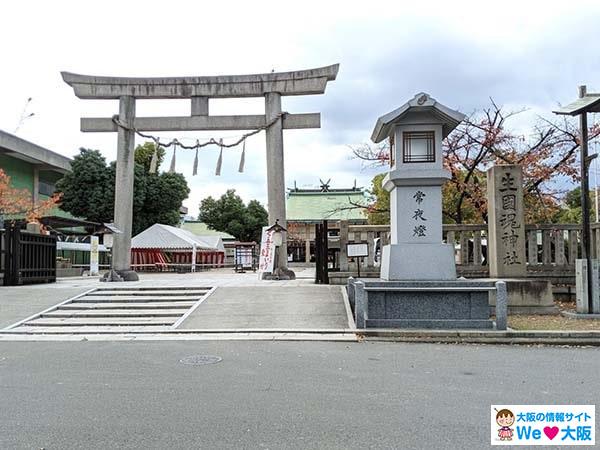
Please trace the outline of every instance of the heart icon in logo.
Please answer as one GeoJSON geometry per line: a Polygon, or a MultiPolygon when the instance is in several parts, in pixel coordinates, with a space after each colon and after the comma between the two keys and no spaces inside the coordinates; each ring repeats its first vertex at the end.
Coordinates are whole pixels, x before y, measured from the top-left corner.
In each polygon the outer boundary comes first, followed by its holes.
{"type": "Polygon", "coordinates": [[[544,427],[544,429],[543,430],[545,435],[551,440],[558,434],[559,430],[560,429],[556,426],[552,427],[544,427]]]}

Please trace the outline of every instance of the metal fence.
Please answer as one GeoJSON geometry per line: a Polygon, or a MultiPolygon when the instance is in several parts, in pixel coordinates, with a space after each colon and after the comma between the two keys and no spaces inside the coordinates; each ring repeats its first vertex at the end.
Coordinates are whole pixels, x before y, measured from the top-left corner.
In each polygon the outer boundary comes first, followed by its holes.
{"type": "Polygon", "coordinates": [[[56,281],[56,236],[36,234],[25,231],[14,225],[9,225],[6,229],[2,230],[1,243],[2,241],[1,260],[2,281],[5,286],[52,282],[56,281]]]}

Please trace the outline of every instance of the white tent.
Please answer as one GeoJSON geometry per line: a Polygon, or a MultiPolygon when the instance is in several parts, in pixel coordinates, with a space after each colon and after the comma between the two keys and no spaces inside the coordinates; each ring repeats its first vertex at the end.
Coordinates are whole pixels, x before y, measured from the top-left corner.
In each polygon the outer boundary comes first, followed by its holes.
{"type": "Polygon", "coordinates": [[[175,267],[182,269],[189,268],[194,272],[198,265],[202,267],[224,267],[225,248],[220,236],[199,236],[181,228],[160,224],[155,224],[132,238],[132,266],[137,269],[158,268],[162,270],[166,268],[175,267]]]}
{"type": "Polygon", "coordinates": [[[224,251],[225,249],[222,240],[219,236],[198,236],[186,230],[168,225],[159,224],[155,224],[132,238],[132,249],[146,249],[181,250],[193,248],[194,244],[198,250],[224,251]]]}

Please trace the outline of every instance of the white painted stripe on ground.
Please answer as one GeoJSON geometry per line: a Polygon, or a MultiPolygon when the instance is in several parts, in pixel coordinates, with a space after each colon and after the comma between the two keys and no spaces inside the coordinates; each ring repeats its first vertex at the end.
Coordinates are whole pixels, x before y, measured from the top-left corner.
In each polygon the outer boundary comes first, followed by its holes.
{"type": "Polygon", "coordinates": [[[204,296],[197,301],[195,305],[190,308],[184,315],[171,326],[172,329],[176,329],[192,312],[196,309],[208,298],[214,293],[217,288],[216,286],[210,289],[204,296]]]}
{"type": "Polygon", "coordinates": [[[47,313],[56,309],[59,307],[72,302],[77,299],[87,295],[92,292],[98,288],[93,288],[83,293],[68,299],[60,303],[49,308],[24,319],[1,330],[2,331],[10,330],[19,326],[31,320],[35,319],[39,317],[43,314],[47,313]]]}

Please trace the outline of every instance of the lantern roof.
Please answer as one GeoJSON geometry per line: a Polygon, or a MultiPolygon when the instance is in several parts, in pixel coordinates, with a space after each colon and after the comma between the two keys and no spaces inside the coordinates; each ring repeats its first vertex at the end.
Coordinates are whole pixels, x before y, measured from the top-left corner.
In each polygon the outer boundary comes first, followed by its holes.
{"type": "MultiPolygon", "coordinates": [[[[393,132],[395,126],[401,124],[410,115],[415,113],[431,117],[431,116],[441,124],[444,138],[464,120],[466,116],[459,112],[451,109],[438,102],[427,93],[420,92],[407,102],[398,108],[380,117],[377,121],[371,137],[372,142],[378,143],[390,136],[393,132]]],[[[429,119],[428,123],[432,123],[429,119]]]]}

